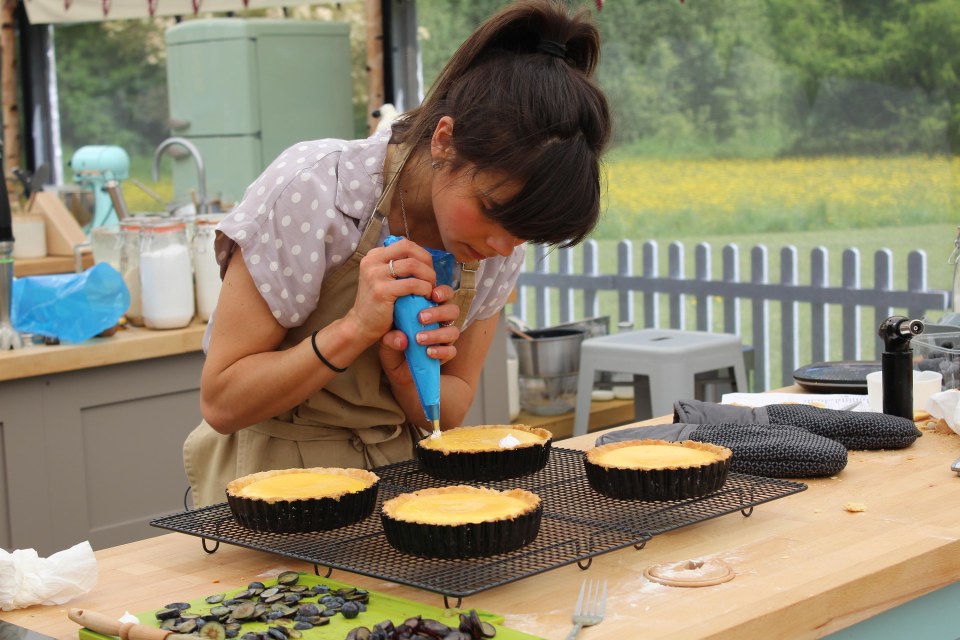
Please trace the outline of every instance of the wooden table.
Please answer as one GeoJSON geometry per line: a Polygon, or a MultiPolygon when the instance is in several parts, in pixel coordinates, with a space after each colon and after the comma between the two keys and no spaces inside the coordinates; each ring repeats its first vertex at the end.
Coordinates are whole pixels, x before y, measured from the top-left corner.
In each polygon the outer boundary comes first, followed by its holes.
{"type": "MultiPolygon", "coordinates": [[[[579,587],[584,577],[607,577],[611,588],[606,621],[582,632],[580,638],[814,638],[836,631],[928,593],[954,584],[960,575],[960,481],[948,466],[960,453],[960,436],[928,432],[911,447],[903,451],[851,452],[848,467],[836,477],[809,481],[809,490],[757,507],[749,518],[731,514],[656,536],[640,551],[629,548],[595,557],[588,572],[571,565],[470,596],[463,604],[505,614],[507,626],[549,638],[564,638],[579,587]],[[656,563],[720,557],[734,567],[738,577],[720,586],[690,589],[666,587],[648,582],[642,575],[643,568],[656,563]],[[862,503],[867,510],[855,514],[843,508],[849,502],[862,503]]],[[[100,580],[92,591],[63,606],[36,606],[2,615],[4,619],[64,640],[76,638],[77,628],[65,615],[69,606],[83,607],[119,616],[125,611],[138,612],[236,587],[285,569],[312,571],[311,565],[262,552],[224,545],[212,556],[203,552],[199,538],[174,533],[97,552],[100,580]]],[[[435,594],[335,570],[333,578],[441,606],[443,599],[435,594]]],[[[560,442],[559,446],[582,449],[591,446],[596,433],[560,442]]],[[[942,613],[957,621],[955,605],[942,613]]]]}

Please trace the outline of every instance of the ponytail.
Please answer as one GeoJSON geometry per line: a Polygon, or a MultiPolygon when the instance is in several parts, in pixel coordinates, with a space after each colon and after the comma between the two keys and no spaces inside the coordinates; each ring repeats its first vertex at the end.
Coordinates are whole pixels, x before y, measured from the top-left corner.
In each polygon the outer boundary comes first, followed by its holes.
{"type": "Polygon", "coordinates": [[[487,214],[516,237],[535,242],[570,246],[584,240],[599,220],[600,184],[600,158],[610,139],[610,111],[605,96],[592,78],[600,59],[600,36],[586,9],[571,13],[557,0],[518,0],[484,22],[465,40],[441,72],[423,103],[393,123],[393,141],[428,149],[434,129],[442,116],[454,118],[454,170],[470,165],[475,172],[493,170],[524,183],[517,196],[487,214]]]}

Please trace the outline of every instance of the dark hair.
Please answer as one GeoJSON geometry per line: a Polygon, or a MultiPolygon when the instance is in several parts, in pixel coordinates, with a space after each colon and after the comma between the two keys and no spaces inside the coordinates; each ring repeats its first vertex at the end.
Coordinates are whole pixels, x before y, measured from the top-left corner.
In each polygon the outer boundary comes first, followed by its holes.
{"type": "Polygon", "coordinates": [[[397,120],[393,126],[393,141],[422,148],[428,146],[439,119],[447,114],[453,118],[454,169],[470,164],[476,172],[495,170],[524,183],[518,195],[486,213],[515,237],[538,243],[571,246],[583,241],[598,222],[600,209],[600,157],[609,139],[610,112],[605,96],[592,78],[600,57],[600,36],[586,8],[572,14],[557,0],[519,0],[492,16],[469,36],[445,66],[423,103],[397,120]]]}

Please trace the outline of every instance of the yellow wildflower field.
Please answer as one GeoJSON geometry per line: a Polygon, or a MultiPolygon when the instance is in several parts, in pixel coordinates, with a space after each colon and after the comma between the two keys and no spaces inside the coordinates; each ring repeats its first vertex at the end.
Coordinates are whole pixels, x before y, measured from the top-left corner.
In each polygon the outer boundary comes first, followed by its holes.
{"type": "Polygon", "coordinates": [[[960,159],[939,156],[865,157],[830,157],[757,160],[739,159],[667,160],[614,155],[606,163],[606,216],[595,237],[607,238],[672,234],[695,228],[699,233],[722,234],[755,231],[814,230],[927,224],[954,220],[951,209],[957,204],[960,159]]]}

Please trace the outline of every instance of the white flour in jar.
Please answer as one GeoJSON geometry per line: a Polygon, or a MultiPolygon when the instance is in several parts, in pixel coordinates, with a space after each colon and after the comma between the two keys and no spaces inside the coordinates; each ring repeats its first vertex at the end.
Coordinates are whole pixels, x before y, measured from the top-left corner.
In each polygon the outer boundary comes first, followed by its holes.
{"type": "Polygon", "coordinates": [[[140,257],[140,277],[143,315],[145,324],[148,328],[161,329],[180,328],[189,325],[195,313],[193,279],[189,252],[187,246],[180,244],[172,244],[156,250],[142,253],[140,257]]]}

